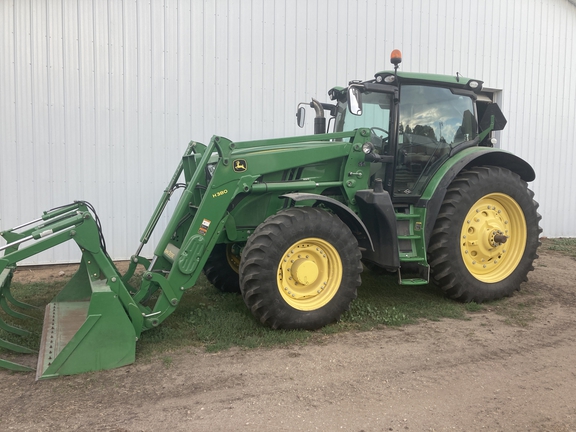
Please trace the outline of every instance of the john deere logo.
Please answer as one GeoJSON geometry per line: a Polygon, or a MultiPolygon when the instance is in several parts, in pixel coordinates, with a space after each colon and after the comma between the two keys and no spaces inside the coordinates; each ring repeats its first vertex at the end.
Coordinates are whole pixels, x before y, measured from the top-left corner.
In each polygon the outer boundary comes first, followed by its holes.
{"type": "Polygon", "coordinates": [[[233,164],[233,168],[235,172],[243,172],[247,170],[247,164],[245,160],[243,159],[237,159],[239,160],[234,160],[233,164]]]}

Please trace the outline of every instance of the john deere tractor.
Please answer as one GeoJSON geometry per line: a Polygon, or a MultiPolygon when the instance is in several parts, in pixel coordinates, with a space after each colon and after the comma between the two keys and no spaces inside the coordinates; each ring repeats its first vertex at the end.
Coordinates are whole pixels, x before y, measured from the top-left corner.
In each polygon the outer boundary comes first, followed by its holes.
{"type": "MultiPolygon", "coordinates": [[[[29,306],[14,298],[9,287],[18,262],[58,244],[71,240],[78,244],[82,257],[78,272],[46,308],[37,370],[37,379],[117,367],[134,362],[135,345],[142,332],[159,326],[178,306],[183,295],[193,288],[202,271],[220,291],[240,292],[248,308],[262,324],[281,329],[316,329],[339,319],[356,296],[364,266],[373,270],[396,273],[400,285],[438,284],[451,299],[480,302],[511,295],[525,280],[537,255],[540,216],[528,185],[536,176],[528,162],[495,147],[492,134],[507,124],[501,110],[482,93],[482,81],[462,77],[399,72],[400,52],[393,51],[394,70],[379,72],[370,81],[351,81],[347,87],[333,87],[328,93],[332,102],[322,103],[314,99],[298,108],[297,120],[303,126],[308,105],[315,110],[314,135],[255,141],[235,142],[215,135],[207,145],[191,141],[164,192],[125,274],[119,272],[107,253],[98,218],[90,203],[79,201],[44,212],[40,218],[0,233],[6,241],[0,261],[0,303],[9,322],[0,320],[2,330],[15,335],[0,340],[1,348],[25,354],[36,351],[18,342],[28,332],[13,323],[29,306]],[[180,187],[183,191],[151,259],[140,255],[174,191],[180,187]],[[128,282],[138,268],[143,270],[141,285],[133,286],[128,282]]],[[[14,357],[0,361],[0,366],[15,370],[35,369],[14,357]]]]}

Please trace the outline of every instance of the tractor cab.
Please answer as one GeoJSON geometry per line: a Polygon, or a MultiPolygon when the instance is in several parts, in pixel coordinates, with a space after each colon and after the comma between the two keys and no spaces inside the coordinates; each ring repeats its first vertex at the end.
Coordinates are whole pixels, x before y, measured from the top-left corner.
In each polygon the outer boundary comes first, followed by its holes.
{"type": "Polygon", "coordinates": [[[371,163],[371,183],[378,178],[382,180],[384,189],[388,191],[395,202],[415,202],[422,194],[429,181],[448,158],[467,147],[491,143],[485,139],[490,131],[503,128],[506,121],[495,103],[490,107],[487,120],[483,119],[485,133],[479,129],[476,101],[482,88],[482,82],[465,78],[459,75],[453,76],[397,72],[398,65],[401,61],[401,53],[394,49],[390,60],[395,67],[394,71],[377,72],[374,79],[367,81],[350,81],[348,88],[334,87],[327,93],[336,104],[331,110],[333,117],[329,122],[335,132],[342,132],[362,128],[369,128],[371,132],[370,144],[364,146],[367,161],[371,163]],[[492,124],[490,116],[496,114],[496,124],[492,124]]]}
{"type": "Polygon", "coordinates": [[[382,178],[384,187],[396,201],[411,201],[421,196],[430,179],[448,158],[460,150],[477,144],[479,134],[475,102],[482,83],[468,78],[397,72],[397,67],[401,60],[400,52],[395,50],[391,59],[396,70],[377,73],[374,80],[362,83],[352,82],[347,90],[333,93],[339,95],[335,127],[336,132],[358,127],[369,127],[372,132],[373,149],[366,148],[368,159],[373,153],[376,166],[371,169],[375,178],[382,178]]]}

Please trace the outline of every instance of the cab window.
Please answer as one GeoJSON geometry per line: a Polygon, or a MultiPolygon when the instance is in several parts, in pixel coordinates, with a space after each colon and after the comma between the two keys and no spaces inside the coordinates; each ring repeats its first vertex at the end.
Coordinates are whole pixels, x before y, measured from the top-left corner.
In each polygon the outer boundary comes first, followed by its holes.
{"type": "MultiPolygon", "coordinates": [[[[338,104],[334,132],[350,131],[360,128],[367,128],[371,129],[371,141],[375,147],[375,152],[381,154],[387,154],[390,142],[389,138],[391,126],[392,95],[388,93],[372,92],[366,92],[362,94],[362,115],[357,116],[352,114],[348,111],[346,101],[342,101],[338,104]]],[[[373,167],[378,170],[381,164],[373,167]]]]}
{"type": "Polygon", "coordinates": [[[395,170],[394,196],[420,196],[431,177],[448,156],[451,148],[461,143],[473,140],[477,135],[477,127],[474,114],[474,102],[469,96],[453,94],[449,89],[445,88],[417,85],[404,85],[401,89],[400,97],[398,141],[395,170]]]}

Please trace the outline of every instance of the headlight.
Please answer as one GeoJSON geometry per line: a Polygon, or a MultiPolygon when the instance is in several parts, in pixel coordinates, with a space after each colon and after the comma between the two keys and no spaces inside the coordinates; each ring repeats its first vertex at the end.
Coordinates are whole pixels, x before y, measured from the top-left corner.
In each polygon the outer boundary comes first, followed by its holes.
{"type": "Polygon", "coordinates": [[[365,154],[369,154],[373,152],[374,149],[374,145],[370,142],[368,142],[364,144],[363,143],[362,150],[365,154]]]}
{"type": "Polygon", "coordinates": [[[481,81],[472,80],[468,82],[468,85],[470,89],[477,94],[482,90],[482,86],[483,82],[481,81]]]}

